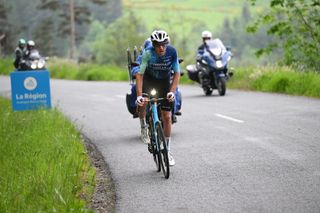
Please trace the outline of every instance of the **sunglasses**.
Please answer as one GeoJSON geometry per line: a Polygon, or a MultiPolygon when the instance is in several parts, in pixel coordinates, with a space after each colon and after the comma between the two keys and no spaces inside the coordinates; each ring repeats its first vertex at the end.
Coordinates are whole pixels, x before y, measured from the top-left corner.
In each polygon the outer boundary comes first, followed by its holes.
{"type": "Polygon", "coordinates": [[[154,47],[161,47],[166,48],[168,45],[168,43],[164,42],[162,43],[154,43],[154,47]]]}

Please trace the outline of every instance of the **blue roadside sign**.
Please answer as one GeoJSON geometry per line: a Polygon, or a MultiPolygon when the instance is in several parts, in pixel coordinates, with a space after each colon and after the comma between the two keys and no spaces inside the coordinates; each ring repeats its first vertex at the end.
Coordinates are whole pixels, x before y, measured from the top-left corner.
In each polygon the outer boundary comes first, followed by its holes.
{"type": "Polygon", "coordinates": [[[10,75],[11,82],[12,102],[12,107],[13,111],[30,110],[43,109],[47,109],[51,108],[50,82],[50,76],[48,70],[38,70],[36,71],[30,71],[12,72],[10,75]]]}

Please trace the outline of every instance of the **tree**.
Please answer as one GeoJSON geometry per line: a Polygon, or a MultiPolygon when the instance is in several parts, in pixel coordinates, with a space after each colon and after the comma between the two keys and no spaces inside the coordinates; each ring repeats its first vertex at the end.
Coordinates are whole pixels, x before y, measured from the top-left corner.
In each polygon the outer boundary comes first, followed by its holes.
{"type": "MultiPolygon", "coordinates": [[[[69,58],[74,59],[76,50],[76,41],[79,37],[76,32],[76,28],[77,26],[90,23],[90,18],[91,14],[89,9],[87,5],[80,5],[74,2],[74,0],[66,0],[62,1],[58,0],[41,0],[41,2],[38,6],[39,9],[46,10],[56,11],[59,13],[60,21],[59,28],[58,26],[59,32],[60,37],[69,37],[69,58]]],[[[91,3],[101,5],[107,2],[104,0],[90,0],[91,3]]]]}
{"type": "Polygon", "coordinates": [[[96,20],[95,20],[90,24],[88,33],[86,34],[85,38],[81,43],[80,47],[79,48],[79,60],[82,61],[94,61],[96,56],[95,55],[94,50],[92,47],[93,43],[98,39],[98,36],[104,33],[105,27],[100,21],[96,20]]]}
{"type": "Polygon", "coordinates": [[[39,49],[41,54],[48,56],[49,55],[55,55],[56,53],[56,49],[54,43],[54,36],[55,28],[54,23],[51,17],[47,17],[49,18],[46,18],[38,25],[34,34],[35,39],[37,43],[36,42],[38,49],[39,49]]]}
{"type": "Polygon", "coordinates": [[[195,59],[197,51],[198,46],[202,43],[201,34],[202,31],[208,28],[206,24],[202,21],[198,19],[190,17],[186,17],[184,13],[180,11],[175,12],[176,17],[168,16],[164,9],[162,15],[158,17],[158,26],[154,29],[162,29],[166,31],[169,35],[170,39],[170,43],[176,48],[178,53],[178,57],[183,57],[184,61],[184,64],[193,63],[195,59]]]}
{"type": "Polygon", "coordinates": [[[6,55],[12,53],[12,52],[14,48],[12,45],[12,41],[11,43],[12,37],[11,35],[12,33],[10,29],[11,29],[11,24],[9,23],[8,14],[10,11],[10,7],[6,6],[8,4],[3,4],[5,3],[4,0],[0,0],[0,55],[4,54],[6,55]]]}
{"type": "Polygon", "coordinates": [[[108,0],[108,3],[104,5],[94,4],[89,5],[91,13],[92,11],[93,17],[93,18],[100,21],[102,23],[106,25],[110,24],[118,18],[122,16],[122,1],[120,0],[108,0]]]}
{"type": "MultiPolygon", "coordinates": [[[[277,36],[281,41],[276,43],[271,43],[266,47],[262,49],[258,52],[260,55],[271,52],[276,48],[282,49],[284,53],[283,58],[283,62],[287,65],[294,65],[302,70],[309,69],[320,71],[320,62],[319,58],[320,52],[320,0],[270,0],[270,10],[261,16],[253,25],[248,28],[248,31],[255,33],[260,27],[265,25],[268,26],[268,34],[277,36]]],[[[252,4],[255,4],[256,0],[251,0],[252,4]]]]}
{"type": "MultiPolygon", "coordinates": [[[[125,65],[126,61],[126,48],[130,47],[142,45],[148,34],[149,36],[149,32],[146,32],[146,28],[144,24],[141,19],[137,18],[132,12],[129,15],[121,17],[107,27],[104,32],[99,34],[88,46],[92,47],[91,48],[91,52],[95,53],[97,62],[101,63],[121,65],[125,65]]],[[[96,29],[99,29],[98,25],[96,25],[96,29]]],[[[91,33],[88,34],[92,35],[91,33]]]]}

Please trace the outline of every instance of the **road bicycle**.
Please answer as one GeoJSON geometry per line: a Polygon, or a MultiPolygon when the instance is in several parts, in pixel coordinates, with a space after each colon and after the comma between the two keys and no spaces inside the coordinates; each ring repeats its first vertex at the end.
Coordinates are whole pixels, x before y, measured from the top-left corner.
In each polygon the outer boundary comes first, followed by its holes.
{"type": "Polygon", "coordinates": [[[164,175],[167,180],[170,174],[170,169],[169,165],[167,145],[163,129],[161,119],[160,121],[161,116],[161,112],[160,107],[161,102],[167,98],[157,98],[156,95],[157,91],[155,89],[151,89],[150,95],[144,94],[147,98],[146,119],[148,126],[150,142],[148,149],[153,155],[153,159],[156,165],[157,170],[159,173],[162,169],[164,175]]]}

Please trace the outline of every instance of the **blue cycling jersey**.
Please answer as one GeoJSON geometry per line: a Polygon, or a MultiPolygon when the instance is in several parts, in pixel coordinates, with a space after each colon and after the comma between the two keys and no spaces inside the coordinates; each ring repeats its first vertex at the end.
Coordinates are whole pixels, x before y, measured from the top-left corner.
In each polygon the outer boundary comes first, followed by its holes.
{"type": "Polygon", "coordinates": [[[162,57],[157,55],[153,46],[146,48],[143,52],[140,67],[139,73],[143,75],[145,73],[152,77],[156,79],[164,79],[169,77],[172,69],[175,73],[180,73],[180,67],[178,61],[177,53],[174,47],[168,45],[166,49],[165,53],[162,57]]]}

